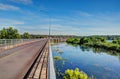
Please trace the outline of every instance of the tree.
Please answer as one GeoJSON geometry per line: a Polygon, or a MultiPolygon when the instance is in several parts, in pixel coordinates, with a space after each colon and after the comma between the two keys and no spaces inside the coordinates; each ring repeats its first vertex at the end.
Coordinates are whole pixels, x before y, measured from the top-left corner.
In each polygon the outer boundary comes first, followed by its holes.
{"type": "Polygon", "coordinates": [[[80,40],[80,38],[70,38],[65,42],[69,43],[74,44],[79,44],[80,40]]]}
{"type": "Polygon", "coordinates": [[[90,38],[84,37],[80,39],[80,44],[90,43],[88,42],[90,42],[90,38]]]}
{"type": "Polygon", "coordinates": [[[7,31],[4,27],[0,32],[0,35],[1,39],[6,39],[7,37],[7,31]]]}
{"type": "Polygon", "coordinates": [[[20,33],[19,35],[18,30],[11,27],[7,28],[3,28],[1,31],[0,29],[0,39],[17,39],[21,38],[20,33]]]}
{"type": "Polygon", "coordinates": [[[29,39],[31,37],[29,33],[28,32],[24,32],[23,36],[21,36],[25,39],[29,39]]]}
{"type": "Polygon", "coordinates": [[[113,40],[112,43],[114,44],[118,44],[118,41],[117,40],[113,40]]]}

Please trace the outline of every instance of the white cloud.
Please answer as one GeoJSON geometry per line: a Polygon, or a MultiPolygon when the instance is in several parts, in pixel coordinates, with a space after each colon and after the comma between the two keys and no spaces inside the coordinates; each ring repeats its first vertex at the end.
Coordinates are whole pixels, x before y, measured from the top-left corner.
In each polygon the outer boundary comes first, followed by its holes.
{"type": "Polygon", "coordinates": [[[87,12],[81,11],[73,11],[73,13],[74,13],[79,16],[79,15],[82,16],[88,17],[89,16],[93,16],[87,12]]]}
{"type": "Polygon", "coordinates": [[[19,25],[23,25],[24,23],[24,22],[16,20],[8,19],[0,19],[0,26],[12,26],[19,25]]]}
{"type": "MultiPolygon", "coordinates": [[[[67,26],[58,24],[52,24],[51,27],[51,34],[54,35],[58,35],[56,34],[61,35],[77,35],[79,30],[80,30],[80,28],[76,28],[71,26],[67,26]]],[[[20,28],[22,33],[25,31],[28,31],[29,33],[36,34],[48,34],[49,32],[48,33],[49,29],[49,25],[45,24],[46,25],[38,25],[30,26],[26,26],[22,25],[24,26],[19,26],[19,30],[20,28]]]]}
{"type": "MultiPolygon", "coordinates": [[[[75,34],[84,35],[110,35],[108,34],[113,35],[117,34],[116,35],[120,34],[120,13],[116,13],[102,14],[103,15],[99,14],[93,14],[87,13],[89,14],[84,14],[87,16],[81,16],[77,14],[75,16],[75,14],[73,15],[72,13],[71,17],[65,16],[66,17],[62,16],[58,17],[59,18],[62,20],[58,20],[61,22],[57,22],[61,24],[66,28],[64,29],[68,29],[69,30],[65,32],[72,32],[70,34],[74,32],[75,34]],[[72,28],[69,26],[73,26],[72,28]],[[63,18],[60,18],[61,17],[63,18]],[[67,26],[69,27],[66,27],[67,26]]],[[[57,29],[61,29],[60,26],[59,28],[55,28],[57,29]]],[[[63,28],[64,32],[66,31],[64,30],[63,28]]],[[[59,30],[58,31],[59,33],[59,30]]]]}
{"type": "MultiPolygon", "coordinates": [[[[53,23],[60,22],[62,20],[60,19],[55,18],[51,18],[47,17],[49,18],[45,18],[38,20],[41,22],[49,23],[49,22],[53,23]]],[[[41,16],[41,18],[42,18],[42,17],[41,16]]]]}
{"type": "Polygon", "coordinates": [[[0,10],[20,10],[20,8],[12,5],[4,4],[0,4],[0,10]]]}
{"type": "Polygon", "coordinates": [[[15,28],[15,26],[0,26],[0,30],[4,28],[8,28],[11,27],[15,28]]]}
{"type": "MultiPolygon", "coordinates": [[[[102,15],[96,14],[92,14],[88,13],[89,15],[86,14],[86,17],[85,15],[83,16],[72,14],[73,15],[63,16],[62,15],[60,16],[52,17],[51,20],[51,34],[58,35],[56,34],[61,35],[113,35],[117,34],[116,35],[120,34],[120,14],[114,15],[116,14],[108,14],[110,15],[106,14],[102,15]],[[90,15],[92,16],[89,16],[90,15]]],[[[6,19],[0,19],[0,27],[1,25],[4,26],[14,26],[19,29],[22,34],[23,32],[27,31],[32,34],[48,34],[49,28],[49,19],[48,19],[49,17],[45,15],[44,16],[40,15],[42,16],[35,17],[33,21],[32,20],[30,21],[28,20],[29,18],[26,19],[26,23],[24,25],[24,22],[14,20],[6,19]]],[[[31,12],[30,15],[32,15],[31,12]]]]}
{"type": "MultiPolygon", "coordinates": [[[[56,34],[61,35],[116,35],[120,34],[120,21],[119,23],[120,19],[119,20],[120,16],[119,14],[117,15],[108,16],[107,14],[101,15],[95,15],[89,14],[93,16],[89,16],[89,18],[85,18],[78,15],[75,16],[77,17],[74,17],[75,15],[72,17],[64,16],[60,16],[52,18],[51,19],[51,24],[52,22],[51,29],[51,34],[58,35],[56,34]]],[[[30,33],[37,34],[48,34],[49,24],[49,19],[45,17],[42,17],[42,20],[40,17],[40,20],[38,19],[41,23],[41,25],[35,25],[30,27],[28,26],[21,28],[22,29],[29,31],[30,33]]]]}
{"type": "Polygon", "coordinates": [[[88,13],[80,11],[79,14],[82,16],[92,16],[88,13]]]}
{"type": "Polygon", "coordinates": [[[39,8],[40,11],[46,11],[44,12],[48,11],[48,8],[43,5],[40,5],[39,8]]]}
{"type": "Polygon", "coordinates": [[[10,0],[13,2],[25,4],[32,4],[33,3],[32,0],[10,0]]]}

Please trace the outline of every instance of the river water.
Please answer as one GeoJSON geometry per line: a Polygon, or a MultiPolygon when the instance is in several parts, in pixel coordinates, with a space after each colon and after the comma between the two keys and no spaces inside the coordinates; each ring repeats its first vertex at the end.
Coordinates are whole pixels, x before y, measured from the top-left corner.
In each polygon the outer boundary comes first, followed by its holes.
{"type": "Polygon", "coordinates": [[[87,76],[94,76],[95,79],[120,79],[120,53],[118,53],[111,51],[107,51],[102,49],[86,47],[84,46],[70,45],[66,43],[59,43],[57,44],[52,46],[53,57],[54,56],[59,56],[63,59],[61,60],[54,60],[56,72],[56,75],[57,79],[63,79],[63,78],[62,74],[66,71],[65,70],[69,69],[73,69],[78,68],[83,71],[87,74],[89,75],[87,76]]]}

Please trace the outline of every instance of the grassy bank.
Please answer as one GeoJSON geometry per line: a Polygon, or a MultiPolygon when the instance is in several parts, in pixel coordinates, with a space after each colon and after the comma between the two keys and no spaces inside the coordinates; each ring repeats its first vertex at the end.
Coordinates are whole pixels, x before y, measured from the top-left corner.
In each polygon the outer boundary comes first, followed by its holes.
{"type": "Polygon", "coordinates": [[[81,38],[70,38],[65,42],[73,44],[84,45],[93,47],[98,48],[103,48],[107,50],[111,50],[115,51],[120,52],[120,38],[117,39],[112,41],[113,42],[109,42],[105,39],[107,38],[101,37],[85,37],[81,38]]]}

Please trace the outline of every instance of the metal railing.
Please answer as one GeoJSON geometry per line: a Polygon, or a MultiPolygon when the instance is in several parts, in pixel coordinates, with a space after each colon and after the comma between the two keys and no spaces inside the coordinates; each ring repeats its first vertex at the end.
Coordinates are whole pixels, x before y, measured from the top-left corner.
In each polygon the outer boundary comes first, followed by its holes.
{"type": "Polygon", "coordinates": [[[41,39],[0,39],[0,51],[3,50],[15,47],[25,44],[33,42],[40,40],[41,39]]]}
{"type": "Polygon", "coordinates": [[[51,45],[49,43],[49,55],[48,68],[48,72],[49,70],[48,75],[48,79],[56,79],[56,75],[55,70],[53,58],[51,49],[51,45]]]}

